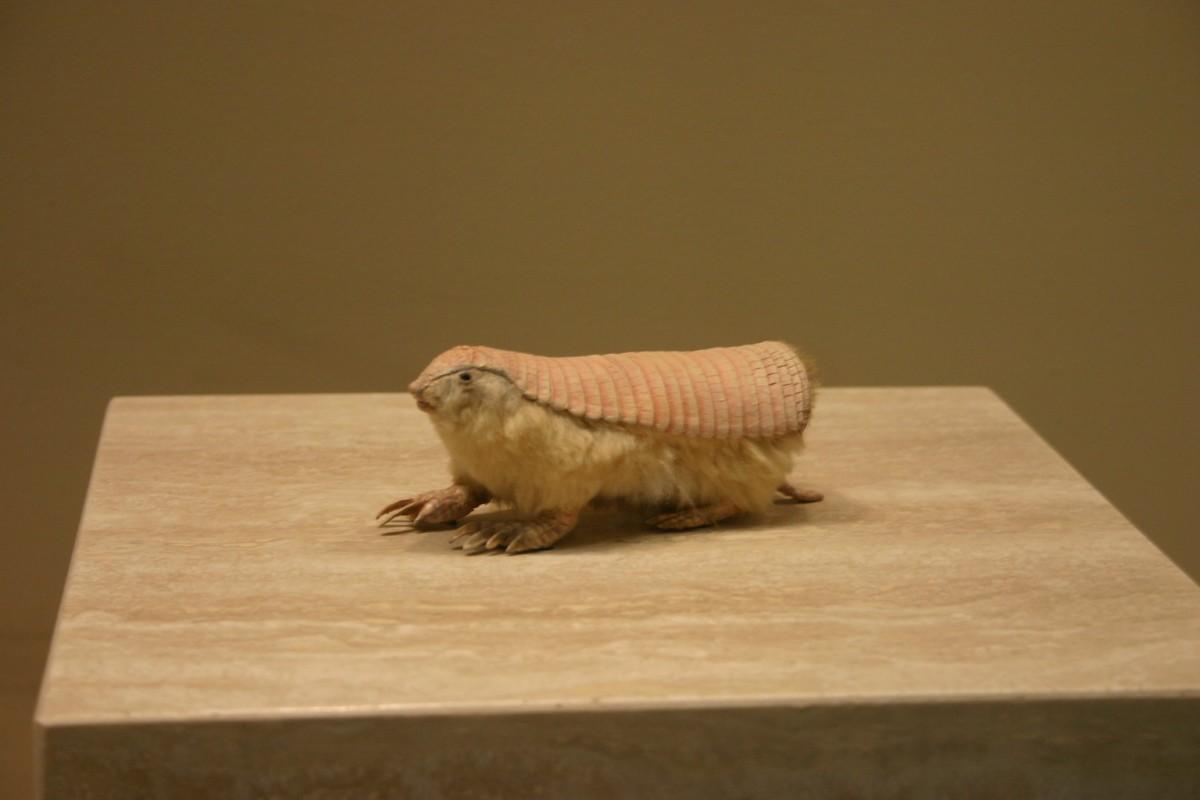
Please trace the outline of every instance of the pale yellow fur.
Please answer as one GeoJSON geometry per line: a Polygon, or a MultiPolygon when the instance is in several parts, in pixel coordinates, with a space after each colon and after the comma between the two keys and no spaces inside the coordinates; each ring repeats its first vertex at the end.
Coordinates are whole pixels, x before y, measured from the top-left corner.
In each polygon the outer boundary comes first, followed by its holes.
{"type": "Polygon", "coordinates": [[[578,510],[590,501],[610,499],[646,506],[704,506],[728,500],[741,510],[761,510],[770,504],[775,489],[785,480],[802,440],[799,434],[772,440],[690,438],[664,434],[647,429],[579,419],[529,400],[502,375],[473,368],[466,383],[456,373],[437,379],[421,394],[434,407],[429,411],[436,430],[451,456],[451,470],[457,482],[481,487],[522,514],[578,510]]]}

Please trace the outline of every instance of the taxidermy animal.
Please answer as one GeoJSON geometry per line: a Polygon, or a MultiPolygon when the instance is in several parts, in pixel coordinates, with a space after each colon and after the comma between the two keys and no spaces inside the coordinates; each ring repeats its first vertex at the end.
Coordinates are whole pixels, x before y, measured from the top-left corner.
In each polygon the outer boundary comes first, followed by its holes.
{"type": "Polygon", "coordinates": [[[809,366],[793,347],[777,341],[687,352],[644,352],[559,358],[532,355],[479,346],[458,346],[439,355],[408,387],[449,452],[452,485],[392,502],[376,517],[410,517],[417,526],[459,521],[479,505],[495,500],[516,510],[517,520],[467,521],[450,540],[468,554],[499,549],[512,553],[548,548],[572,530],[587,504],[607,500],[657,511],[648,523],[666,531],[706,526],[740,513],[766,509],[777,491],[801,503],[821,500],[821,493],[794,487],[786,481],[812,411],[815,389],[809,366]]]}

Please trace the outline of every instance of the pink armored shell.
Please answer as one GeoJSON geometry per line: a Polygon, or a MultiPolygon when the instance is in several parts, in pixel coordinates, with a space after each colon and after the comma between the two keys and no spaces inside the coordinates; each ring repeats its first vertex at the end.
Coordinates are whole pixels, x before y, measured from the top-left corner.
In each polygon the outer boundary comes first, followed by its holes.
{"type": "Polygon", "coordinates": [[[780,342],[763,342],[758,344],[683,352],[640,352],[572,357],[546,357],[480,346],[458,346],[439,355],[408,388],[415,393],[437,377],[469,366],[504,374],[530,399],[582,418],[648,427],[666,433],[705,438],[774,438],[802,432],[811,414],[813,392],[808,369],[792,347],[780,342]]]}

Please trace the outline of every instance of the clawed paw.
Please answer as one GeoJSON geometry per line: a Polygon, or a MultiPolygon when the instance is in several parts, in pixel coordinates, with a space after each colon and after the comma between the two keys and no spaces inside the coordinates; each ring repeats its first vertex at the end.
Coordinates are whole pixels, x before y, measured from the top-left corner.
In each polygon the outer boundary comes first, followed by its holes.
{"type": "Polygon", "coordinates": [[[823,500],[824,495],[818,490],[797,487],[787,482],[783,482],[777,489],[778,492],[798,503],[813,503],[823,500]]]}
{"type": "Polygon", "coordinates": [[[454,548],[461,549],[467,554],[474,554],[490,551],[502,550],[508,553],[517,553],[549,546],[538,542],[540,526],[536,523],[512,520],[495,522],[475,521],[466,523],[452,534],[449,541],[454,548]]]}
{"type": "Polygon", "coordinates": [[[446,488],[424,492],[412,497],[400,499],[388,505],[377,514],[376,519],[389,515],[380,525],[385,526],[397,518],[403,516],[411,518],[414,525],[437,524],[454,521],[467,515],[479,502],[465,486],[454,485],[446,488]]]}
{"type": "Polygon", "coordinates": [[[683,530],[710,525],[737,514],[739,510],[731,504],[723,503],[718,505],[689,508],[657,515],[647,520],[647,524],[662,530],[683,530]]]}

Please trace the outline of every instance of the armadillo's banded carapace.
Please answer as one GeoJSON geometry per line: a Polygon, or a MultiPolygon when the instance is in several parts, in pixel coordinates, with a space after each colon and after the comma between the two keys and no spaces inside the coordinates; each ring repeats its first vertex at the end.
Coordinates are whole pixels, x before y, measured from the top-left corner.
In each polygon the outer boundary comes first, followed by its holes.
{"type": "Polygon", "coordinates": [[[812,410],[813,386],[805,364],[792,347],[781,342],[763,342],[758,344],[683,352],[640,352],[572,357],[547,357],[480,346],[459,346],[440,354],[409,387],[415,392],[442,375],[471,366],[504,374],[530,399],[579,417],[649,427],[663,432],[705,438],[775,438],[803,431],[812,410]]]}

